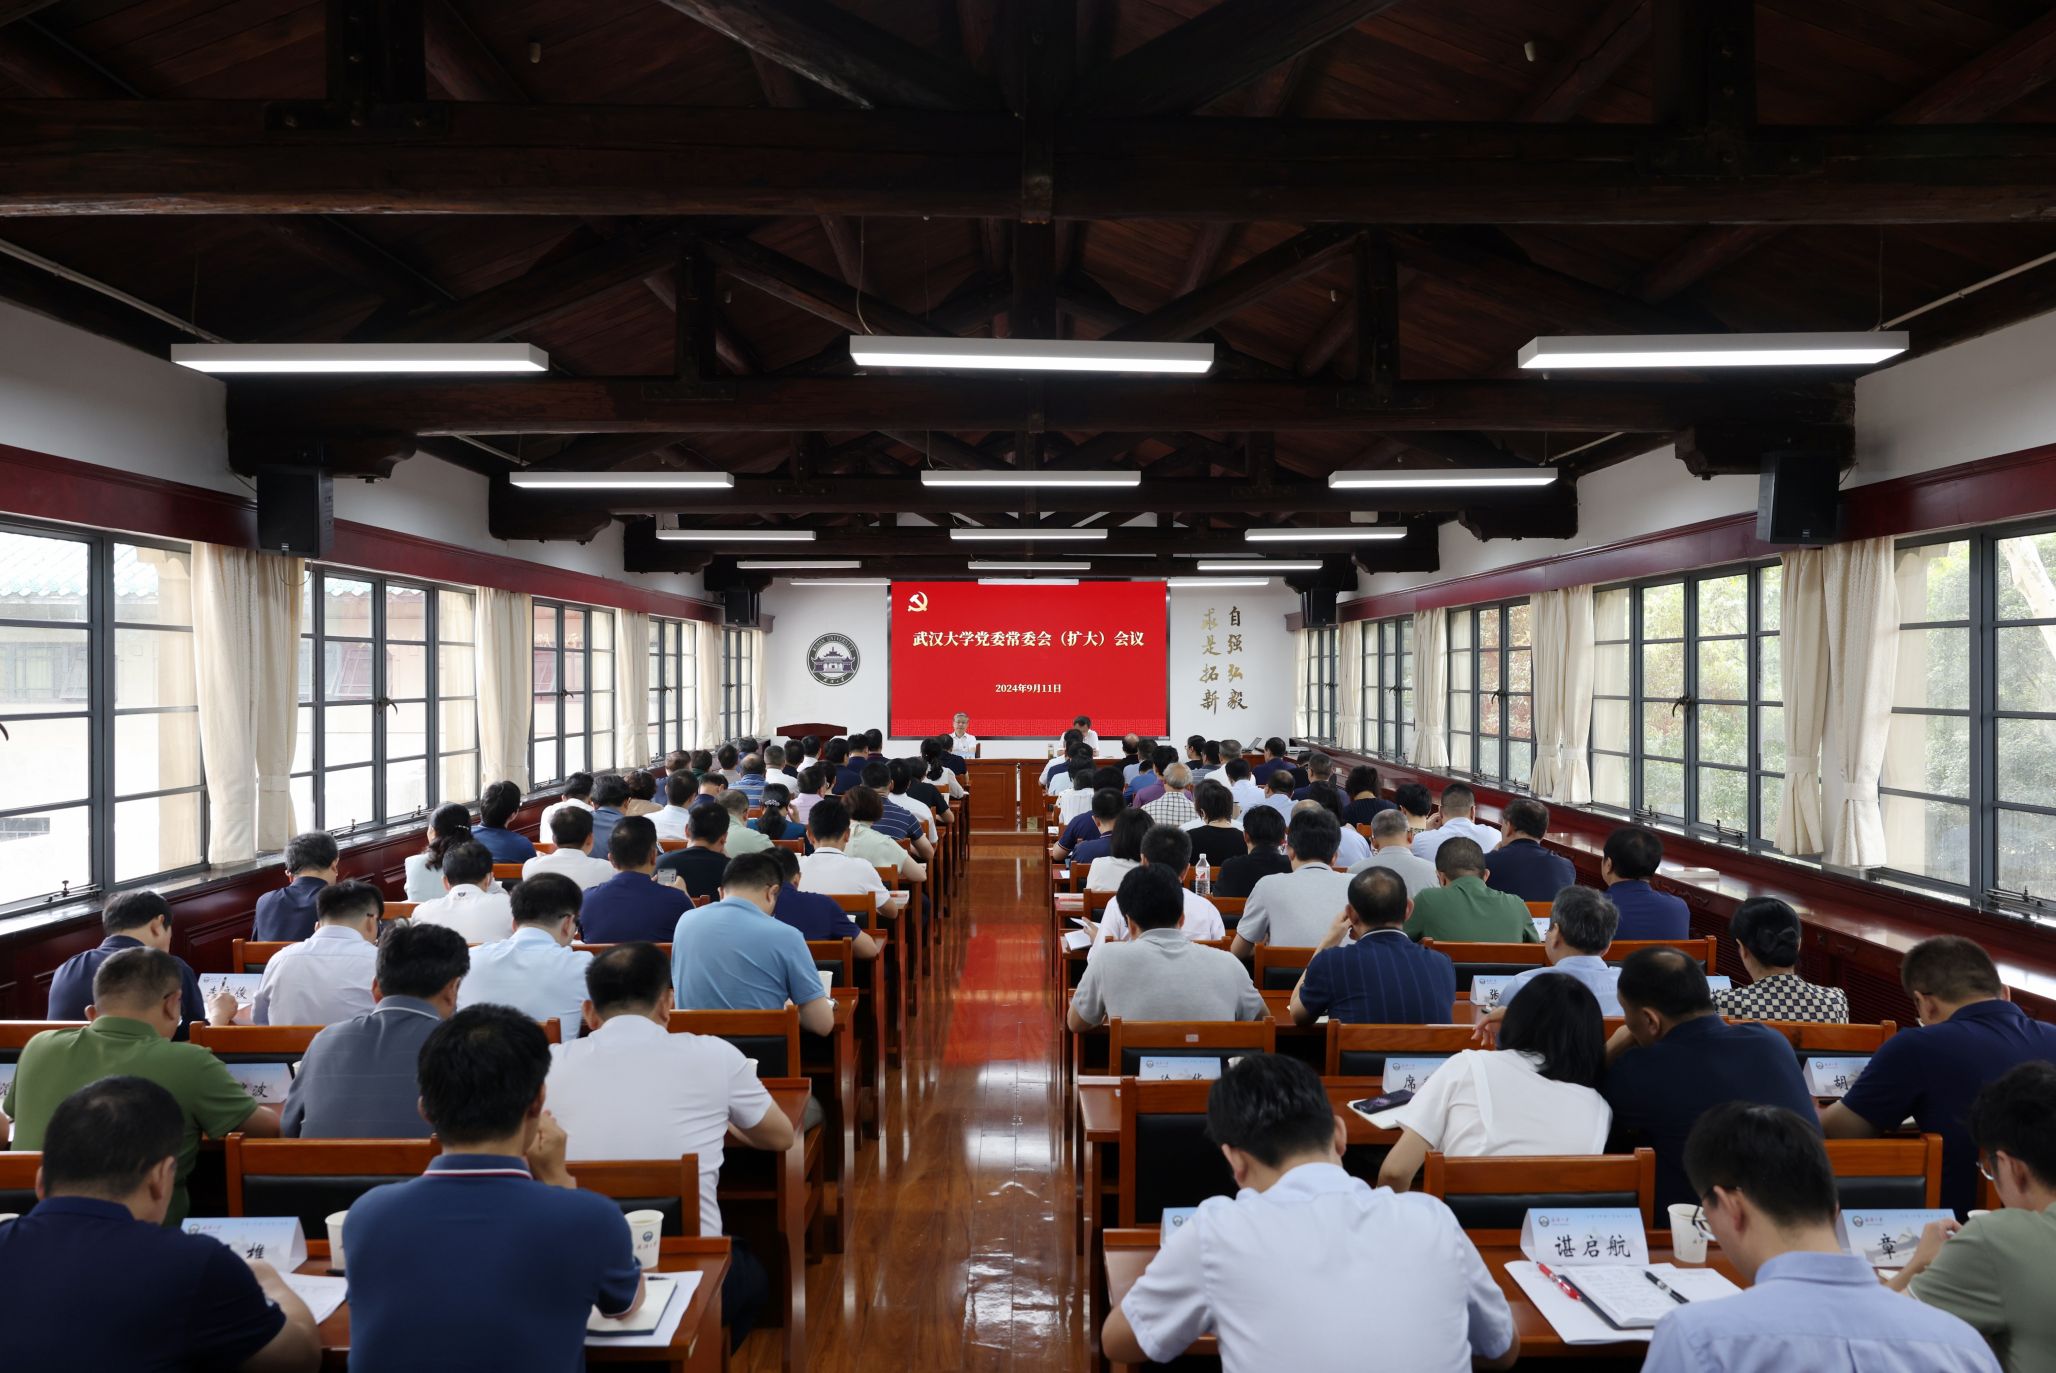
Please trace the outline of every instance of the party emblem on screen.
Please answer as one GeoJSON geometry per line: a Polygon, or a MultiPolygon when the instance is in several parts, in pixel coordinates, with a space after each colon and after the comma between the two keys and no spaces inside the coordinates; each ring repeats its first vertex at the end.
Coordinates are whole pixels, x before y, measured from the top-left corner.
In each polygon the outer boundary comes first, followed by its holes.
{"type": "Polygon", "coordinates": [[[917,591],[909,595],[906,608],[910,612],[918,613],[927,611],[929,604],[927,594],[917,591]]]}
{"type": "Polygon", "coordinates": [[[819,683],[826,686],[840,686],[850,681],[856,673],[859,665],[859,652],[853,640],[847,636],[839,633],[828,633],[816,638],[808,648],[807,663],[810,674],[819,683]]]}

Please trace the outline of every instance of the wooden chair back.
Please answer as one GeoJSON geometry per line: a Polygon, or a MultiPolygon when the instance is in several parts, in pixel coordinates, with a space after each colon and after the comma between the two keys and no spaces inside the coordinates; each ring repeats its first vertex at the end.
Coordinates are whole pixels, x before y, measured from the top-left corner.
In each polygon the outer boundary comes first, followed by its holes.
{"type": "Polygon", "coordinates": [[[224,1141],[228,1215],[233,1216],[296,1216],[310,1238],[324,1235],[327,1215],[346,1210],[371,1188],[421,1175],[439,1151],[432,1138],[402,1140],[260,1139],[233,1132],[224,1141]]]}
{"type": "Polygon", "coordinates": [[[655,1210],[663,1214],[662,1233],[667,1236],[697,1237],[700,1233],[700,1202],[697,1155],[688,1153],[675,1160],[567,1161],[566,1167],[579,1189],[605,1196],[617,1203],[625,1215],[636,1210],[655,1210]]]}
{"type": "MultiPolygon", "coordinates": [[[[619,945],[611,943],[593,943],[575,942],[569,946],[574,951],[592,953],[595,957],[619,945]]],[[[672,944],[668,940],[654,944],[669,960],[672,950],[672,944]]]]}
{"type": "Polygon", "coordinates": [[[901,886],[901,876],[897,866],[874,866],[876,872],[889,891],[898,891],[901,886]]]}
{"type": "Polygon", "coordinates": [[[1118,1075],[1131,1076],[1140,1071],[1136,1061],[1144,1052],[1153,1057],[1208,1058],[1222,1060],[1245,1053],[1269,1053],[1275,1051],[1275,1022],[1269,1019],[1237,1022],[1179,1021],[1127,1021],[1114,1017],[1108,1024],[1109,1068],[1118,1075]]]}
{"type": "Polygon", "coordinates": [[[1115,898],[1118,893],[1108,890],[1089,890],[1083,893],[1084,901],[1084,913],[1086,918],[1096,922],[1103,919],[1105,911],[1115,898]]]}
{"type": "Polygon", "coordinates": [[[773,841],[774,845],[798,855],[803,855],[806,851],[804,837],[780,838],[773,841]]]}
{"type": "Polygon", "coordinates": [[[191,1042],[206,1048],[225,1061],[259,1062],[264,1061],[293,1062],[302,1057],[322,1026],[231,1025],[217,1026],[196,1023],[189,1030],[191,1042]]]}
{"type": "Polygon", "coordinates": [[[1825,1144],[1841,1207],[1846,1210],[1934,1208],[1940,1206],[1943,1142],[1940,1134],[1863,1139],[1826,1139],[1825,1144]]]}
{"type": "Polygon", "coordinates": [[[1210,1081],[1141,1081],[1125,1075],[1120,1086],[1121,1113],[1117,1213],[1120,1226],[1160,1223],[1165,1207],[1196,1205],[1212,1196],[1234,1196],[1236,1191],[1232,1172],[1206,1133],[1206,1111],[1210,1081]]]}
{"type": "Polygon", "coordinates": [[[660,852],[667,854],[682,851],[689,847],[690,841],[684,838],[659,838],[658,845],[660,852]]]}
{"type": "Polygon", "coordinates": [[[518,862],[508,863],[500,862],[493,865],[493,877],[497,880],[503,882],[517,882],[523,879],[523,864],[518,862]]]}
{"type": "Polygon", "coordinates": [[[757,1062],[758,1076],[765,1079],[800,1076],[800,1033],[798,1011],[795,1006],[773,1011],[673,1010],[667,1026],[672,1033],[692,1033],[725,1039],[757,1062]]]}
{"type": "Polygon", "coordinates": [[[831,893],[831,898],[859,927],[868,931],[876,928],[878,904],[876,893],[831,893]]]}
{"type": "Polygon", "coordinates": [[[834,976],[833,985],[838,988],[856,988],[858,984],[855,974],[854,938],[821,941],[809,940],[806,945],[818,971],[831,972],[834,976]]]}
{"type": "Polygon", "coordinates": [[[36,1178],[41,1166],[41,1152],[0,1151],[0,1210],[20,1215],[30,1211],[37,1203],[36,1178]]]}
{"type": "Polygon", "coordinates": [[[38,1034],[48,1030],[81,1028],[88,1022],[74,1021],[0,1021],[0,1065],[16,1063],[28,1041],[38,1034]]]}
{"type": "Polygon", "coordinates": [[[384,906],[381,917],[382,921],[394,921],[411,918],[419,903],[410,901],[387,901],[384,906]]]}
{"type": "Polygon", "coordinates": [[[1384,1073],[1384,1060],[1390,1056],[1426,1057],[1449,1056],[1475,1046],[1472,1027],[1466,1025],[1348,1024],[1331,1020],[1327,1025],[1324,1076],[1379,1077],[1384,1073]]]}
{"type": "Polygon", "coordinates": [[[260,973],[272,958],[294,941],[260,941],[237,938],[231,941],[231,967],[237,973],[260,973]]]}
{"type": "Polygon", "coordinates": [[[1530,901],[1526,903],[1531,918],[1547,919],[1552,917],[1553,901],[1530,901]]]}
{"type": "Polygon", "coordinates": [[[1796,1021],[1763,1020],[1757,1022],[1783,1034],[1802,1057],[1814,1054],[1873,1054],[1898,1028],[1895,1020],[1872,1023],[1823,1023],[1796,1021]]]}
{"type": "Polygon", "coordinates": [[[1422,1170],[1422,1191],[1445,1200],[1476,1245],[1517,1245],[1525,1213],[1534,1205],[1569,1204],[1585,1207],[1635,1207],[1641,1213],[1645,1229],[1654,1227],[1655,1168],[1653,1150],[1644,1146],[1627,1155],[1448,1157],[1438,1151],[1429,1153],[1422,1170]]]}
{"type": "Polygon", "coordinates": [[[1225,928],[1230,934],[1234,933],[1243,914],[1247,897],[1229,897],[1211,896],[1207,898],[1217,909],[1221,917],[1225,928]]]}
{"type": "Polygon", "coordinates": [[[1317,951],[1314,947],[1288,946],[1274,946],[1267,943],[1256,946],[1254,954],[1254,981],[1259,991],[1292,990],[1317,951]]]}

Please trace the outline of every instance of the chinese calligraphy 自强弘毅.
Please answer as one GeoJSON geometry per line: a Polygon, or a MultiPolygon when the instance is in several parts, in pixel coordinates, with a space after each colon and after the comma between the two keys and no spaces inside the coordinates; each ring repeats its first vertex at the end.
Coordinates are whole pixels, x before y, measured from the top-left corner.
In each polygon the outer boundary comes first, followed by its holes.
{"type": "MultiPolygon", "coordinates": [[[[1245,680],[1245,671],[1236,658],[1243,653],[1243,633],[1223,631],[1217,606],[1208,606],[1201,620],[1202,639],[1201,658],[1223,658],[1225,672],[1222,664],[1202,663],[1198,681],[1204,688],[1200,701],[1201,710],[1218,715],[1223,708],[1232,711],[1247,711],[1245,688],[1234,685],[1245,680]],[[1225,636],[1225,651],[1219,644],[1225,636]]],[[[1239,632],[1243,623],[1239,605],[1230,605],[1226,628],[1239,632]]]]}

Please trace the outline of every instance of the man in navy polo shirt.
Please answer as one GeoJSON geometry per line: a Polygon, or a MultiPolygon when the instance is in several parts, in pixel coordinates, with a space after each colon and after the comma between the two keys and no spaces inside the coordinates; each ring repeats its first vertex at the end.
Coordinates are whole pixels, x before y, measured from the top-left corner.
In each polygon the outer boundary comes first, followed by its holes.
{"type": "Polygon", "coordinates": [[[776,920],[797,930],[809,941],[825,941],[852,938],[854,955],[861,959],[874,958],[879,951],[876,942],[841,907],[832,897],[816,892],[803,891],[798,886],[800,869],[798,856],[783,848],[774,848],[766,854],[777,864],[783,883],[777,894],[772,914],[776,920]]]}
{"type": "Polygon", "coordinates": [[[332,835],[316,830],[290,838],[283,854],[285,868],[292,880],[287,887],[267,893],[257,902],[252,939],[260,941],[298,941],[311,937],[317,923],[316,898],[321,889],[338,879],[340,851],[332,835]]]}
{"type": "MultiPolygon", "coordinates": [[[[101,963],[123,949],[148,946],[169,953],[171,945],[171,909],[163,897],[154,891],[135,891],[114,896],[105,905],[101,916],[105,937],[99,946],[68,958],[52,976],[45,1017],[52,1021],[83,1021],[92,999],[92,981],[101,963]]],[[[232,1024],[237,1007],[233,993],[220,992],[210,1001],[202,996],[194,971],[181,959],[176,959],[181,973],[181,1020],[173,1039],[186,1041],[191,1023],[201,1022],[223,1025],[232,1024]]]]}
{"type": "MultiPolygon", "coordinates": [[[[1056,856],[1060,861],[1074,860],[1078,849],[1087,842],[1110,833],[1114,820],[1122,808],[1121,793],[1116,785],[1099,785],[1093,794],[1089,810],[1073,819],[1056,843],[1056,856]]],[[[1095,778],[1096,783],[1104,783],[1106,778],[1095,778]]],[[[1103,773],[1112,773],[1113,769],[1103,769],[1103,773]]]]}
{"type": "Polygon", "coordinates": [[[518,1010],[489,1004],[466,1008],[436,1028],[423,1046],[418,1068],[422,1111],[444,1149],[420,1179],[374,1188],[351,1206],[349,1221],[351,1367],[383,1373],[439,1373],[452,1369],[576,1370],[583,1367],[586,1320],[592,1307],[613,1318],[632,1314],[644,1300],[643,1282],[621,1209],[606,1196],[578,1190],[565,1165],[566,1134],[543,1109],[551,1052],[541,1026],[518,1010]]]}
{"type": "Polygon", "coordinates": [[[1648,880],[1659,870],[1663,851],[1660,838],[1649,830],[1625,826],[1614,831],[1605,842],[1600,872],[1620,916],[1616,939],[1626,941],[1649,940],[1680,940],[1689,937],[1689,909],[1681,898],[1654,889],[1648,880]]]}
{"type": "Polygon", "coordinates": [[[1701,1113],[1724,1102],[1739,1101],[1786,1108],[1809,1120],[1815,1119],[1812,1102],[1789,1042],[1775,1030],[1761,1024],[1727,1024],[1714,1010],[1706,978],[1699,964],[1675,948],[1640,949],[1622,962],[1617,991],[1626,1024],[1607,1043],[1609,1069],[1601,1091],[1613,1109],[1614,1153],[1638,1143],[1650,1143],[1656,1155],[1656,1206],[1699,1201],[1684,1171],[1684,1145],[1701,1113]]]}
{"type": "Polygon", "coordinates": [[[1285,739],[1273,735],[1264,742],[1265,758],[1253,767],[1252,778],[1258,785],[1268,787],[1270,777],[1281,768],[1289,770],[1291,766],[1285,755],[1287,750],[1285,739]]]}
{"type": "Polygon", "coordinates": [[[1977,944],[1961,937],[1939,936],[1917,943],[1902,960],[1902,983],[1914,1002],[1921,1026],[1894,1034],[1879,1047],[1845,1098],[1822,1111],[1823,1130],[1831,1137],[1870,1137],[1895,1128],[1910,1115],[1920,1131],[1939,1133],[1944,1141],[1942,1204],[1963,1213],[1977,1205],[1978,1156],[1967,1126],[1971,1103],[1981,1089],[2023,1061],[2056,1061],[2056,1027],[2030,1018],[2021,1007],[2003,999],[2003,986],[1990,956],[1977,944]]]}
{"type": "Polygon", "coordinates": [[[1449,1024],[1457,988],[1452,959],[1439,951],[1421,947],[1405,935],[1403,928],[1412,906],[1403,877],[1389,868],[1370,868],[1354,876],[1347,889],[1348,908],[1324,938],[1295,988],[1288,1008],[1296,1024],[1311,1025],[1324,1015],[1345,1023],[1400,1024],[1449,1024]]]}
{"type": "Polygon", "coordinates": [[[1547,850],[1540,842],[1548,830],[1549,814],[1547,806],[1531,797],[1518,797],[1509,801],[1502,814],[1505,836],[1492,852],[1486,886],[1510,893],[1527,902],[1550,902],[1562,888],[1576,884],[1575,868],[1568,858],[1547,850]]]}
{"type": "Polygon", "coordinates": [[[140,1077],[111,1075],[72,1092],[54,1110],[45,1133],[35,1208],[0,1230],[0,1322],[6,1367],[22,1369],[233,1369],[248,1373],[298,1373],[319,1367],[322,1350],[313,1315],[268,1262],[249,1261],[214,1238],[162,1227],[174,1190],[183,1126],[180,1108],[167,1089],[140,1077]]]}
{"type": "MultiPolygon", "coordinates": [[[[665,942],[679,914],[692,907],[693,898],[671,873],[661,882],[657,880],[658,843],[653,823],[646,817],[625,817],[616,824],[608,846],[608,859],[615,869],[615,876],[584,891],[579,916],[581,938],[588,943],[665,942]]],[[[726,813],[717,809],[714,815],[724,837],[726,832],[726,813]]]]}

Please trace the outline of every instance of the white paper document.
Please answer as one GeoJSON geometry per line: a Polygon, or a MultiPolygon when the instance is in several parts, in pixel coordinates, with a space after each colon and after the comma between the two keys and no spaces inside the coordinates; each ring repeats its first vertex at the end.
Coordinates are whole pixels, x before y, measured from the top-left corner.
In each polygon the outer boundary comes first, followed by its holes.
{"type": "Polygon", "coordinates": [[[282,1274],[286,1283],[310,1309],[316,1324],[328,1319],[343,1303],[347,1296],[347,1280],[342,1277],[292,1273],[282,1274]]]}
{"type": "Polygon", "coordinates": [[[1617,1330],[1612,1327],[1591,1307],[1566,1295],[1529,1260],[1517,1260],[1506,1263],[1506,1272],[1564,1342],[1570,1345],[1605,1344],[1623,1342],[1647,1342],[1653,1337],[1650,1330],[1617,1330]]]}
{"type": "Polygon", "coordinates": [[[593,1312],[588,1319],[587,1344],[595,1346],[643,1348],[666,1348],[674,1342],[685,1312],[702,1278],[700,1271],[648,1274],[645,1307],[627,1321],[610,1321],[593,1312]],[[658,1311],[653,1328],[637,1329],[652,1310],[658,1311]]]}

